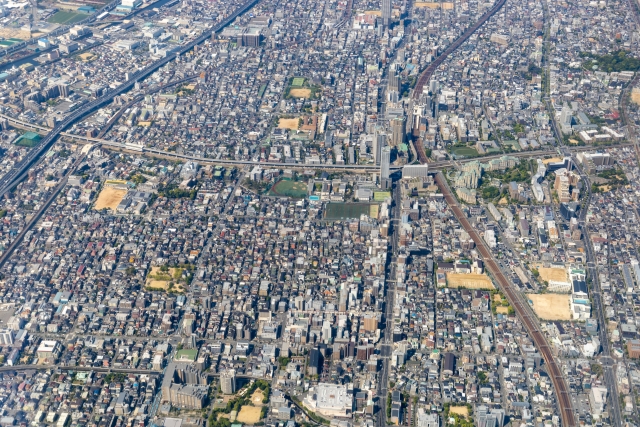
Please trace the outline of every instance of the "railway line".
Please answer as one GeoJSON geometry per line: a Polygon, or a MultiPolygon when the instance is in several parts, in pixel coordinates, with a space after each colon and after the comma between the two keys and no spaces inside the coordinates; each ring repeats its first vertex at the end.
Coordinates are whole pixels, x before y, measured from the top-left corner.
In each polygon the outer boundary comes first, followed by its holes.
{"type": "MultiPolygon", "coordinates": [[[[491,9],[481,16],[479,20],[474,25],[470,27],[457,39],[439,56],[432,62],[427,67],[420,75],[417,82],[412,95],[412,100],[417,101],[423,93],[424,87],[431,78],[436,70],[447,58],[451,54],[458,48],[506,3],[506,0],[498,0],[491,9]]],[[[421,141],[417,140],[415,143],[415,149],[418,155],[418,158],[421,164],[426,164],[428,161],[424,148],[421,141]]]]}
{"type": "Polygon", "coordinates": [[[437,173],[436,182],[447,203],[460,223],[473,240],[482,256],[486,266],[506,296],[509,302],[514,308],[543,357],[548,372],[556,392],[558,408],[561,415],[563,427],[576,427],[575,414],[568,388],[559,366],[556,362],[550,347],[545,337],[538,327],[537,321],[531,317],[530,313],[516,290],[505,276],[477,231],[472,226],[459,206],[449,187],[442,173],[437,173]]]}

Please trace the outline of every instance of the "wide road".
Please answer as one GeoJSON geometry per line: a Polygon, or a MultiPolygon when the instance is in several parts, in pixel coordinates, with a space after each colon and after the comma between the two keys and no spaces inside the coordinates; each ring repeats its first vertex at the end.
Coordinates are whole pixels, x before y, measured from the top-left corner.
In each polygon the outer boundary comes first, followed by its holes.
{"type": "Polygon", "coordinates": [[[166,57],[155,61],[147,67],[134,73],[128,81],[122,84],[115,89],[110,90],[104,95],[91,102],[86,103],[55,126],[46,137],[42,139],[38,145],[31,149],[27,155],[0,179],[0,196],[6,194],[20,179],[27,170],[35,164],[62,132],[77,121],[111,101],[115,97],[130,90],[136,82],[145,79],[157,70],[181,55],[189,51],[195,46],[210,38],[212,34],[220,31],[235,20],[239,16],[247,11],[260,0],[248,0],[225,19],[193,40],[180,47],[178,51],[170,54],[166,57]]]}
{"type": "Polygon", "coordinates": [[[472,226],[454,198],[442,173],[437,173],[436,182],[447,203],[460,223],[473,240],[482,256],[487,268],[499,285],[526,328],[543,357],[546,364],[547,370],[555,389],[563,426],[568,427],[576,427],[575,414],[566,382],[543,333],[538,329],[536,321],[533,319],[517,294],[518,290],[513,288],[511,284],[502,272],[489,249],[485,245],[484,241],[478,233],[472,226]]]}
{"type": "Polygon", "coordinates": [[[393,312],[395,293],[395,286],[392,288],[395,283],[394,277],[395,273],[394,260],[397,255],[398,240],[399,236],[397,224],[400,218],[400,198],[401,189],[399,183],[395,183],[393,189],[393,197],[394,203],[391,208],[392,212],[391,234],[389,239],[391,246],[391,253],[387,256],[388,264],[386,273],[387,279],[385,285],[384,321],[385,325],[379,347],[382,364],[381,370],[378,374],[378,386],[376,392],[378,397],[375,418],[375,423],[376,427],[383,427],[387,425],[387,416],[386,412],[388,395],[389,367],[389,363],[393,348],[393,312]]]}

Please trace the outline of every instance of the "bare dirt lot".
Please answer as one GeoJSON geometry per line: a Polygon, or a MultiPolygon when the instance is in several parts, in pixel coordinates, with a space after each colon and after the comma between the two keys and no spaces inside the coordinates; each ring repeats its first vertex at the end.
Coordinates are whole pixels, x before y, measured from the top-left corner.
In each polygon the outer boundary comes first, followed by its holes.
{"type": "Polygon", "coordinates": [[[569,302],[570,300],[570,296],[561,294],[527,294],[528,299],[533,302],[533,309],[540,319],[545,320],[571,320],[571,315],[569,302]]]}
{"type": "Polygon", "coordinates": [[[100,210],[105,208],[115,210],[127,193],[127,190],[111,188],[112,187],[105,187],[100,193],[96,202],[95,207],[96,210],[100,210]]]}
{"type": "Polygon", "coordinates": [[[297,98],[301,98],[308,99],[311,95],[311,89],[305,88],[299,88],[295,89],[290,89],[289,93],[292,97],[297,98]]]}
{"type": "Polygon", "coordinates": [[[496,313],[501,314],[508,314],[509,312],[509,308],[504,306],[498,306],[500,307],[496,307],[496,313]]]}
{"type": "Polygon", "coordinates": [[[446,273],[447,279],[447,286],[453,288],[482,289],[489,289],[487,290],[495,289],[495,287],[488,276],[484,274],[473,274],[451,273],[446,273]]]}
{"type": "Polygon", "coordinates": [[[241,407],[240,411],[237,416],[236,420],[242,423],[250,424],[254,424],[260,421],[260,417],[262,408],[258,406],[250,406],[246,405],[241,407]]]}
{"type": "Polygon", "coordinates": [[[466,406],[451,406],[449,410],[450,413],[455,414],[466,417],[468,417],[469,414],[468,409],[466,406]]]}
{"type": "Polygon", "coordinates": [[[297,118],[290,119],[280,118],[278,124],[278,128],[285,129],[297,130],[299,126],[299,119],[297,118]]]}

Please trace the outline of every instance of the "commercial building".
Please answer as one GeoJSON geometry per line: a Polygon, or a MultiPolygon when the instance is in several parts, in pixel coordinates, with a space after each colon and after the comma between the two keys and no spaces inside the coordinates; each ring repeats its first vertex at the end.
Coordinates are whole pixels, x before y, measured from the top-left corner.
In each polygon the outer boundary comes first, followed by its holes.
{"type": "Polygon", "coordinates": [[[316,387],[311,388],[303,401],[303,405],[307,408],[312,411],[328,417],[351,417],[353,410],[353,392],[345,385],[323,383],[319,383],[316,387]]]}

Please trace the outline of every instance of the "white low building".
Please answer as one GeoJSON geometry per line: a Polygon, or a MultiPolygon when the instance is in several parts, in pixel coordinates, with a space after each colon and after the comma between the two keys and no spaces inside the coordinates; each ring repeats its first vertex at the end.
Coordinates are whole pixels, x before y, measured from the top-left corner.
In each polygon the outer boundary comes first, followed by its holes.
{"type": "Polygon", "coordinates": [[[319,383],[317,386],[310,389],[308,394],[303,401],[303,405],[310,410],[319,414],[330,417],[351,417],[353,412],[353,395],[352,390],[348,389],[346,385],[342,385],[323,383],[319,383]]]}

